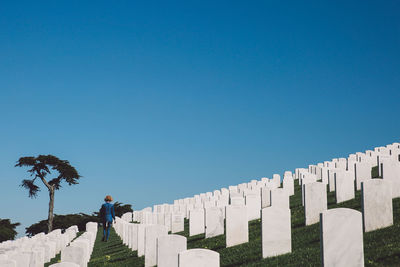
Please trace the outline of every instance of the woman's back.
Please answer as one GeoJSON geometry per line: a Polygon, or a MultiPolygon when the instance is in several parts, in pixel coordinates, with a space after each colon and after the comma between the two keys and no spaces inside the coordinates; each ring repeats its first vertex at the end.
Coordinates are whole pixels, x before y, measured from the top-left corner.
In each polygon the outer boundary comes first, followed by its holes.
{"type": "Polygon", "coordinates": [[[101,216],[103,220],[108,221],[112,221],[115,216],[114,213],[114,205],[108,202],[107,202],[103,204],[101,210],[101,216]]]}

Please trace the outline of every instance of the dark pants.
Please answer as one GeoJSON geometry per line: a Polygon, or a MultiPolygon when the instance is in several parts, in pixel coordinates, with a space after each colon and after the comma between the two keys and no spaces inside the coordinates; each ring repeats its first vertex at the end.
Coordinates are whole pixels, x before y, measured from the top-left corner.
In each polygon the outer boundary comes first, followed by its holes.
{"type": "Polygon", "coordinates": [[[112,225],[112,221],[103,221],[103,239],[107,241],[109,237],[110,231],[110,229],[112,225]]]}

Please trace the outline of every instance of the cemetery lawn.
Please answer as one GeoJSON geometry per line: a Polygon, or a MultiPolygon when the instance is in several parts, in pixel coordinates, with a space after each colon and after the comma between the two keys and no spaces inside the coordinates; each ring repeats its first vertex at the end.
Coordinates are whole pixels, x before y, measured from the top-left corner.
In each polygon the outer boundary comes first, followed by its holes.
{"type": "MultiPolygon", "coordinates": [[[[188,231],[188,220],[185,220],[185,231],[178,233],[188,238],[187,249],[196,248],[204,248],[211,249],[220,253],[220,258],[221,266],[320,266],[321,262],[320,255],[320,235],[319,223],[309,226],[305,226],[304,210],[301,203],[301,187],[295,184],[295,195],[290,198],[292,233],[292,253],[266,259],[262,259],[261,236],[261,224],[260,220],[256,220],[249,222],[249,242],[244,244],[228,248],[225,247],[225,235],[207,239],[204,238],[204,234],[190,237],[188,231]]],[[[393,200],[394,225],[390,227],[367,233],[364,233],[364,250],[365,266],[400,266],[400,198],[393,200]]],[[[89,266],[144,266],[144,257],[137,258],[137,253],[132,251],[122,244],[122,242],[113,230],[111,234],[111,241],[108,243],[101,243],[102,229],[99,229],[92,257],[89,266]],[[106,260],[106,255],[110,256],[110,260],[106,260]]],[[[328,193],[328,208],[346,207],[361,211],[361,193],[357,190],[355,199],[336,205],[334,192],[328,193]]]]}
{"type": "Polygon", "coordinates": [[[113,228],[110,229],[110,236],[108,242],[102,242],[103,230],[100,226],[97,233],[96,239],[90,261],[89,260],[88,267],[113,266],[144,266],[144,257],[137,257],[137,251],[133,251],[123,244],[122,241],[113,228]]]}

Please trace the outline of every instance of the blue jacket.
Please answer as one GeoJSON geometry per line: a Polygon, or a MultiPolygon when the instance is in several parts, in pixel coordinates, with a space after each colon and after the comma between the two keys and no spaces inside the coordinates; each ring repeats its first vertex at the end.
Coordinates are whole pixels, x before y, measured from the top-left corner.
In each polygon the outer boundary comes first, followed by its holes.
{"type": "Polygon", "coordinates": [[[103,204],[100,211],[100,214],[102,221],[105,221],[112,222],[114,218],[115,221],[115,216],[114,205],[110,203],[107,202],[103,204]]]}

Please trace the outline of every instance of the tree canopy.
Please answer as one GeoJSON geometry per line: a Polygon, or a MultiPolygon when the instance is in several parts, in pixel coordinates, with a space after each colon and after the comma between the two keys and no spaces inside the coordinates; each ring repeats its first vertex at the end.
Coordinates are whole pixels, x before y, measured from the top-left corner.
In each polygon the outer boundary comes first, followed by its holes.
{"type": "Polygon", "coordinates": [[[36,157],[21,157],[17,162],[16,167],[31,167],[28,171],[33,179],[24,179],[21,184],[21,186],[29,190],[29,197],[36,197],[40,189],[35,183],[39,177],[40,181],[41,180],[48,189],[53,188],[57,190],[61,188],[61,183],[63,180],[68,183],[68,185],[78,184],[78,179],[81,177],[73,166],[70,165],[69,161],[60,159],[52,155],[40,155],[36,157]],[[46,180],[47,175],[51,173],[52,170],[58,172],[58,175],[50,180],[46,180]]]}
{"type": "Polygon", "coordinates": [[[70,185],[77,184],[80,176],[75,168],[66,160],[62,160],[52,155],[40,155],[37,157],[21,157],[17,162],[16,167],[30,167],[27,173],[30,173],[31,179],[24,179],[21,184],[21,186],[27,189],[31,198],[36,197],[41,188],[34,183],[39,179],[48,189],[50,201],[49,202],[48,218],[47,223],[47,232],[51,232],[53,230],[54,210],[54,200],[55,190],[61,189],[61,182],[64,181],[70,185]],[[56,171],[57,175],[50,180],[45,178],[53,171],[56,171]]]}
{"type": "Polygon", "coordinates": [[[19,223],[11,223],[10,219],[1,219],[0,217],[0,242],[6,241],[9,240],[14,240],[17,234],[15,228],[21,224],[19,223]]]}

